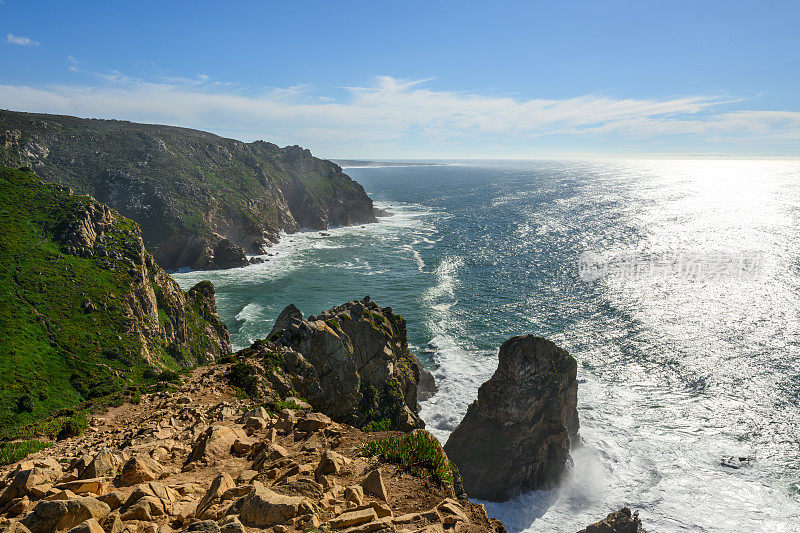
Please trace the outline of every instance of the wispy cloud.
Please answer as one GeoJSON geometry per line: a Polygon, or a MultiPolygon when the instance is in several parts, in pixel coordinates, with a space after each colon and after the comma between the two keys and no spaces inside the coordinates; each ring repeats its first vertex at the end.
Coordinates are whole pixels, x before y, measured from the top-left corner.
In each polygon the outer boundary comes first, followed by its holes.
{"type": "Polygon", "coordinates": [[[448,147],[485,143],[500,147],[513,145],[517,152],[546,138],[581,139],[581,143],[636,141],[684,136],[706,143],[800,142],[800,112],[788,111],[731,110],[731,106],[741,107],[743,103],[734,99],[703,95],[640,99],[590,95],[561,99],[529,99],[427,89],[425,80],[402,80],[387,76],[378,77],[371,85],[345,88],[341,97],[317,96],[309,86],[266,89],[258,92],[211,80],[203,74],[193,78],[172,77],[149,82],[117,73],[94,73],[83,71],[80,62],[71,57],[68,62],[70,70],[95,76],[100,85],[63,85],[40,87],[0,84],[0,107],[23,110],[185,125],[249,140],[263,138],[283,144],[300,143],[328,154],[401,153],[411,146],[438,146],[439,153],[447,153],[448,147]]]}
{"type": "Polygon", "coordinates": [[[7,33],[5,41],[10,44],[22,46],[39,46],[41,43],[30,38],[26,36],[21,36],[15,35],[11,33],[7,33]]]}

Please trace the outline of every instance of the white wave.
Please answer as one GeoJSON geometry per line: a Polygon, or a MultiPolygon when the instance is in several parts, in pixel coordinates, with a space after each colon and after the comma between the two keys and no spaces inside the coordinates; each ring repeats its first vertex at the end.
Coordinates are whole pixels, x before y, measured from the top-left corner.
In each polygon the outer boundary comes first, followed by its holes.
{"type": "Polygon", "coordinates": [[[251,321],[261,316],[263,311],[263,307],[255,302],[251,302],[242,307],[242,309],[235,315],[235,320],[242,322],[246,322],[251,321]]]}

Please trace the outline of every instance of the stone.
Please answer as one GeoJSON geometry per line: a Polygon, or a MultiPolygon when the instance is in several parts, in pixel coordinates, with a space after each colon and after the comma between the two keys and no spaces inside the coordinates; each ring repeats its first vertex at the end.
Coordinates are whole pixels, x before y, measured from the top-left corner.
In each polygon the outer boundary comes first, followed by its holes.
{"type": "Polygon", "coordinates": [[[68,533],[105,533],[105,531],[98,521],[93,518],[91,518],[74,527],[70,529],[68,533]]]}
{"type": "Polygon", "coordinates": [[[343,467],[349,464],[351,460],[334,451],[328,451],[324,452],[315,471],[317,476],[329,474],[337,474],[341,471],[343,467]]]}
{"type": "Polygon", "coordinates": [[[245,496],[242,502],[240,514],[240,520],[246,526],[263,528],[281,524],[301,514],[301,509],[304,510],[309,507],[304,498],[279,494],[265,487],[256,487],[249,495],[245,496]]]}
{"type": "Polygon", "coordinates": [[[330,520],[329,523],[332,528],[339,529],[356,526],[362,524],[368,523],[372,521],[377,520],[377,516],[374,510],[370,507],[365,509],[349,511],[343,513],[337,517],[330,520]]]}
{"type": "Polygon", "coordinates": [[[357,506],[363,505],[364,499],[364,492],[361,486],[349,486],[345,488],[344,496],[346,501],[351,502],[357,506]]]}
{"type": "Polygon", "coordinates": [[[137,485],[133,491],[129,496],[121,509],[121,515],[123,520],[152,520],[153,516],[173,515],[176,503],[180,500],[180,495],[173,489],[167,487],[157,482],[149,482],[149,483],[137,485]]]}
{"type": "Polygon", "coordinates": [[[189,532],[195,532],[216,533],[220,533],[220,527],[217,523],[212,520],[203,520],[192,524],[184,531],[189,532]]]}
{"type": "Polygon", "coordinates": [[[8,487],[0,495],[0,505],[4,504],[14,499],[29,495],[34,495],[40,492],[38,489],[52,481],[62,472],[59,464],[39,463],[38,466],[30,463],[31,468],[21,469],[17,471],[8,487]]]}
{"type": "Polygon", "coordinates": [[[553,487],[570,462],[570,447],[578,442],[578,431],[576,362],[567,352],[545,339],[528,335],[509,339],[500,347],[498,368],[492,377],[479,388],[477,400],[470,405],[464,418],[450,436],[444,448],[447,455],[458,467],[463,478],[463,489],[472,497],[492,501],[504,501],[523,492],[553,487]]]}
{"type": "Polygon", "coordinates": [[[107,478],[103,477],[98,478],[82,479],[58,484],[53,488],[60,490],[68,490],[78,495],[90,494],[99,495],[109,491],[110,485],[107,478]]]}
{"type": "Polygon", "coordinates": [[[21,522],[33,533],[52,533],[56,531],[68,530],[91,518],[101,521],[109,514],[110,508],[104,503],[92,497],[77,497],[66,500],[41,500],[34,508],[21,522]]]}
{"type": "Polygon", "coordinates": [[[219,424],[214,424],[201,434],[196,441],[188,458],[186,464],[196,461],[203,460],[208,462],[226,458],[230,456],[234,444],[237,440],[246,441],[251,441],[243,429],[219,424]]]}
{"type": "Polygon", "coordinates": [[[388,494],[385,487],[380,469],[373,469],[362,482],[361,485],[366,493],[371,494],[379,498],[384,501],[388,502],[388,494]]]}
{"type": "Polygon", "coordinates": [[[611,513],[604,519],[583,529],[579,533],[645,533],[638,515],[638,512],[633,512],[626,506],[621,509],[611,513]]]}
{"type": "Polygon", "coordinates": [[[223,519],[220,525],[220,533],[246,533],[245,526],[241,522],[238,517],[234,516],[230,516],[224,519],[223,519]]]}
{"type": "Polygon", "coordinates": [[[331,424],[332,420],[324,414],[318,413],[308,413],[299,420],[298,421],[295,426],[298,430],[306,432],[310,434],[325,428],[331,424]]]}
{"type": "Polygon", "coordinates": [[[125,487],[158,480],[163,472],[163,467],[155,460],[147,456],[137,456],[128,460],[122,467],[119,476],[119,483],[125,487]]]}
{"type": "Polygon", "coordinates": [[[109,506],[112,511],[117,509],[121,507],[125,500],[123,493],[120,491],[112,491],[105,494],[98,496],[97,499],[105,503],[109,506]]]}
{"type": "Polygon", "coordinates": [[[229,474],[223,472],[216,476],[203,497],[197,505],[195,516],[202,519],[211,506],[221,501],[223,495],[226,491],[235,487],[235,483],[229,474]]]}
{"type": "Polygon", "coordinates": [[[82,472],[80,476],[81,479],[92,479],[102,477],[107,477],[112,478],[116,475],[118,470],[124,463],[127,458],[122,453],[114,451],[108,448],[102,448],[82,472]]]}
{"type": "Polygon", "coordinates": [[[289,457],[289,452],[283,447],[277,444],[271,442],[267,442],[263,450],[259,452],[254,461],[252,467],[253,470],[260,471],[263,466],[268,463],[283,458],[289,457]]]}

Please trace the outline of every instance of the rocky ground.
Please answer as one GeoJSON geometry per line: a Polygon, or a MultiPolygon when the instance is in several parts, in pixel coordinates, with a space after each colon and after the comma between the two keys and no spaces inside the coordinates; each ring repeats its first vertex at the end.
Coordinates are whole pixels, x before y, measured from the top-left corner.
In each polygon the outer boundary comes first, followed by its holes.
{"type": "MultiPolygon", "coordinates": [[[[395,531],[505,531],[500,522],[487,518],[484,507],[458,498],[453,485],[414,475],[401,466],[361,455],[366,442],[402,433],[386,432],[366,433],[305,409],[268,410],[249,400],[238,400],[224,376],[229,365],[200,367],[185,375],[176,390],[144,396],[138,406],[128,403],[95,416],[83,436],[57,441],[52,446],[0,471],[0,527],[9,532],[165,533],[174,531],[241,532],[347,531],[352,532],[395,531]]],[[[302,401],[290,400],[287,405],[303,408],[302,401]]]]}

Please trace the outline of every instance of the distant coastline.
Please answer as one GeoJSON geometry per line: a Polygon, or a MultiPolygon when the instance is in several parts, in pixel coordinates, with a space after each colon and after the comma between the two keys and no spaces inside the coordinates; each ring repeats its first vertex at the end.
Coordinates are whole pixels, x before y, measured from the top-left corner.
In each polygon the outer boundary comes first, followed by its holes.
{"type": "Polygon", "coordinates": [[[330,161],[338,165],[342,168],[369,168],[392,167],[425,166],[446,166],[444,163],[432,163],[408,161],[387,161],[367,160],[345,159],[330,159],[330,161]]]}

